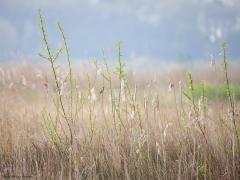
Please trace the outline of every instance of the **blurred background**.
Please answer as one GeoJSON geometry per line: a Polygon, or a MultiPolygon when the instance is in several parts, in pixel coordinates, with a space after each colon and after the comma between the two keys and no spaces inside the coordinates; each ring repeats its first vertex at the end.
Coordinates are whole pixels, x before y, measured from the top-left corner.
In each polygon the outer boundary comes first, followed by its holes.
{"type": "Polygon", "coordinates": [[[104,48],[110,59],[114,59],[114,55],[116,50],[116,42],[120,40],[123,41],[123,55],[124,59],[140,64],[147,64],[153,62],[180,62],[207,61],[211,55],[218,56],[220,51],[220,46],[223,41],[227,42],[228,48],[228,57],[232,60],[238,60],[240,56],[240,0],[132,0],[25,0],[0,0],[0,62],[13,61],[18,61],[22,58],[26,58],[36,62],[37,54],[43,49],[39,27],[38,14],[38,9],[41,9],[46,21],[48,36],[53,47],[57,47],[61,46],[61,41],[55,22],[60,21],[65,30],[66,35],[68,39],[72,57],[75,62],[80,62],[94,57],[101,58],[101,49],[104,48]]]}

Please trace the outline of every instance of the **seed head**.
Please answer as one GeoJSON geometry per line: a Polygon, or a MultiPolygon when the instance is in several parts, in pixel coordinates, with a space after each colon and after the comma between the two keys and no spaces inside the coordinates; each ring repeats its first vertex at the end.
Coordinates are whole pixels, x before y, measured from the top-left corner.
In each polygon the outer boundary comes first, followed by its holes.
{"type": "Polygon", "coordinates": [[[27,84],[26,79],[24,75],[22,75],[22,83],[25,87],[27,84]]]}
{"type": "Polygon", "coordinates": [[[126,101],[125,90],[125,83],[123,79],[121,81],[121,90],[120,88],[121,94],[121,98],[124,103],[126,101]]]}
{"type": "Polygon", "coordinates": [[[98,76],[101,76],[102,74],[102,69],[100,68],[98,68],[97,73],[98,76]]]}
{"type": "Polygon", "coordinates": [[[95,102],[97,101],[97,97],[95,91],[95,89],[93,87],[91,90],[91,99],[94,103],[95,102]]]}

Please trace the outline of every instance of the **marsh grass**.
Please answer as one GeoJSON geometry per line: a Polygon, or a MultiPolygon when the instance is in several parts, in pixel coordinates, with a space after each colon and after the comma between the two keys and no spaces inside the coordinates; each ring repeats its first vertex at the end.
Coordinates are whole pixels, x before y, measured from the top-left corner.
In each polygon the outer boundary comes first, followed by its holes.
{"type": "Polygon", "coordinates": [[[167,73],[154,80],[150,74],[137,73],[133,75],[126,69],[126,65],[122,59],[121,42],[117,43],[116,67],[110,66],[107,61],[107,57],[103,49],[102,63],[95,59],[92,66],[77,69],[78,74],[71,65],[70,51],[64,31],[58,22],[57,27],[64,46],[54,52],[49,45],[44,20],[39,11],[40,26],[45,50],[40,55],[50,67],[36,70],[30,66],[10,68],[5,66],[0,69],[1,102],[0,123],[0,169],[2,178],[29,177],[36,179],[239,179],[239,133],[238,84],[232,84],[228,65],[225,44],[223,48],[223,65],[214,69],[214,73],[222,73],[225,79],[217,83],[211,83],[212,76],[202,81],[196,80],[195,71],[191,73],[187,71],[187,75],[179,76],[173,69],[172,74],[167,73]],[[64,56],[66,60],[66,67],[57,61],[64,56]],[[170,84],[170,91],[167,91],[167,83],[168,79],[174,79],[170,84]],[[165,81],[160,78],[168,76],[165,81]],[[181,84],[175,81],[180,78],[181,84]],[[31,87],[35,81],[35,88],[31,87]],[[32,98],[27,97],[32,93],[32,98]]]}

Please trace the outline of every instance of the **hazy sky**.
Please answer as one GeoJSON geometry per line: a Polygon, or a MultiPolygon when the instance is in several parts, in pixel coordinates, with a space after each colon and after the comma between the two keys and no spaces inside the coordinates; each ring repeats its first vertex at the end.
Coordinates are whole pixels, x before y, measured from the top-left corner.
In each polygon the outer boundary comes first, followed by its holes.
{"type": "Polygon", "coordinates": [[[70,46],[72,57],[75,59],[84,59],[101,56],[101,48],[105,48],[110,55],[114,54],[116,42],[121,39],[124,43],[123,53],[126,59],[131,58],[163,60],[188,59],[207,59],[210,54],[219,54],[220,45],[223,40],[228,43],[228,53],[231,58],[240,58],[240,0],[57,0],[0,0],[0,60],[17,59],[24,56],[34,59],[39,51],[43,49],[38,24],[38,9],[41,8],[47,23],[47,29],[52,46],[57,47],[61,45],[58,32],[56,28],[56,22],[60,21],[64,27],[70,46]]]}

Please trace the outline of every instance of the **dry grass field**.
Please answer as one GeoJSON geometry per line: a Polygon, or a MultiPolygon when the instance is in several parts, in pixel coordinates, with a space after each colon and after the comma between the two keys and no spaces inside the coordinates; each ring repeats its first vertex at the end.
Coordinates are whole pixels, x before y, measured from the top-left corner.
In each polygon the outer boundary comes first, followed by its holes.
{"type": "MultiPolygon", "coordinates": [[[[217,96],[208,96],[207,87],[205,93],[191,97],[189,81],[185,71],[191,67],[166,69],[161,67],[150,72],[133,72],[129,70],[120,81],[118,75],[109,68],[109,72],[104,65],[77,65],[73,70],[72,83],[72,91],[69,82],[66,78],[67,71],[64,65],[57,70],[58,80],[61,85],[61,98],[63,102],[64,114],[50,69],[46,65],[24,64],[2,64],[0,74],[0,110],[0,160],[1,176],[6,178],[23,177],[46,179],[168,179],[238,179],[239,171],[239,151],[238,147],[239,119],[238,99],[234,98],[234,115],[227,93],[227,89],[222,93],[226,94],[221,98],[217,96]],[[192,100],[187,98],[184,93],[188,93],[192,100]]],[[[219,65],[216,69],[208,67],[197,68],[193,66],[193,91],[199,91],[202,78],[206,84],[225,84],[223,68],[219,65]]],[[[240,81],[239,77],[238,66],[234,66],[230,71],[231,87],[235,86],[240,81]]],[[[218,92],[217,87],[212,91],[218,92]]]]}
{"type": "MultiPolygon", "coordinates": [[[[227,61],[225,45],[221,56],[213,67],[206,65],[159,66],[148,70],[140,70],[134,71],[127,68],[121,59],[121,49],[119,44],[117,56],[116,67],[109,66],[103,52],[103,61],[95,61],[91,64],[72,65],[69,56],[66,44],[62,53],[66,53],[67,64],[57,62],[58,53],[54,56],[45,37],[44,24],[42,23],[43,38],[47,51],[47,55],[40,55],[47,60],[42,64],[35,64],[25,63],[0,65],[0,172],[1,178],[12,179],[18,178],[27,179],[183,179],[240,179],[240,124],[239,109],[240,77],[238,64],[232,64],[227,61]]],[[[63,40],[66,43],[64,34],[62,32],[63,40]]]]}

